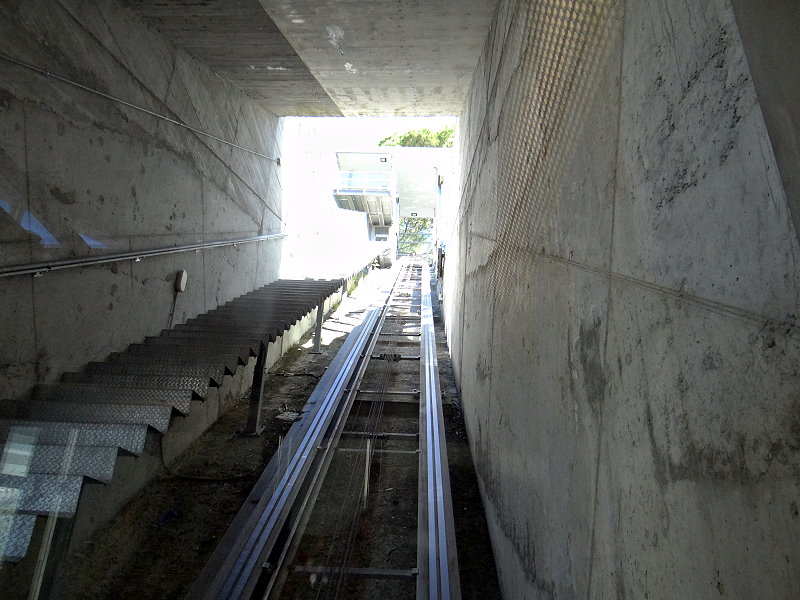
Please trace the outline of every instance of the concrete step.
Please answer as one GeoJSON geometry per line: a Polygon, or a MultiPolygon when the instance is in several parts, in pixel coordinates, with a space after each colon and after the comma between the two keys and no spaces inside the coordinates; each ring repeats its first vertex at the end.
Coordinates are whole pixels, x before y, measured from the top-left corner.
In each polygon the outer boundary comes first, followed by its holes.
{"type": "Polygon", "coordinates": [[[184,389],[124,388],[113,387],[89,383],[66,382],[57,384],[36,385],[31,396],[33,401],[76,402],[90,404],[158,405],[171,407],[183,414],[188,414],[193,399],[195,395],[192,390],[184,389]]]}
{"type": "Polygon", "coordinates": [[[173,409],[170,405],[150,405],[110,404],[65,402],[33,401],[27,409],[27,418],[44,421],[64,421],[92,423],[145,424],[162,433],[166,433],[169,427],[173,409]]]}
{"type": "Polygon", "coordinates": [[[6,442],[11,432],[19,433],[23,431],[26,435],[33,436],[37,444],[67,445],[70,440],[70,433],[74,430],[78,434],[75,443],[79,446],[92,446],[115,447],[120,448],[132,454],[141,455],[144,449],[147,431],[146,425],[67,422],[60,422],[0,419],[0,441],[6,442]]]}

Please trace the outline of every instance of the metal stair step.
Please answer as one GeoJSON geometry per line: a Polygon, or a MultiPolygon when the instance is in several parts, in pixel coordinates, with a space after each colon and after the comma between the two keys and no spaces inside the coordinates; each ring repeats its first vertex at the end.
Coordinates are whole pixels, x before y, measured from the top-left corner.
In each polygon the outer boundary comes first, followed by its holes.
{"type": "Polygon", "coordinates": [[[190,390],[202,398],[206,397],[211,380],[207,377],[173,376],[123,375],[96,373],[88,373],[83,383],[106,386],[114,388],[133,388],[173,390],[190,390]]]}
{"type": "Polygon", "coordinates": [[[221,331],[232,331],[237,333],[257,331],[266,331],[273,328],[279,328],[288,329],[294,322],[285,319],[279,318],[244,320],[226,319],[228,318],[216,319],[211,319],[201,319],[177,326],[173,331],[194,330],[221,331]]]}
{"type": "Polygon", "coordinates": [[[266,295],[258,293],[254,293],[236,299],[215,307],[211,312],[230,309],[239,306],[256,306],[267,312],[280,312],[285,311],[294,312],[310,306],[316,307],[319,303],[316,298],[302,297],[281,297],[266,295]]]}
{"type": "Polygon", "coordinates": [[[38,401],[33,401],[27,409],[29,418],[45,421],[69,421],[74,422],[97,423],[142,424],[148,425],[164,434],[168,430],[173,410],[171,406],[163,405],[93,404],[85,403],[38,401]]]}
{"type": "Polygon", "coordinates": [[[195,393],[188,389],[128,388],[122,388],[86,383],[66,383],[39,385],[35,386],[32,395],[33,401],[74,402],[92,404],[159,405],[172,407],[183,414],[188,414],[195,393]]]}
{"type": "Polygon", "coordinates": [[[215,348],[219,350],[226,348],[232,350],[236,348],[241,349],[241,353],[247,350],[255,353],[262,342],[273,341],[272,336],[263,336],[243,338],[237,337],[225,337],[215,336],[211,338],[175,337],[166,336],[152,337],[145,338],[145,345],[150,347],[167,346],[176,349],[184,348],[183,352],[197,352],[201,350],[207,351],[210,348],[215,348]]]}
{"type": "Polygon", "coordinates": [[[143,365],[139,363],[114,362],[90,363],[81,375],[88,373],[127,375],[177,376],[182,377],[206,377],[217,385],[221,384],[226,373],[226,368],[223,364],[187,365],[165,364],[162,360],[157,364],[143,365]]]}
{"type": "Polygon", "coordinates": [[[24,420],[17,419],[13,420],[1,419],[0,424],[0,440],[7,440],[10,432],[24,432],[35,437],[36,443],[45,444],[65,445],[69,443],[70,434],[73,429],[77,432],[76,444],[80,446],[111,446],[120,448],[138,456],[143,452],[147,431],[147,425],[68,422],[59,422],[24,420]]]}
{"type": "Polygon", "coordinates": [[[234,374],[237,366],[243,364],[238,355],[233,353],[223,354],[192,354],[188,355],[180,354],[169,354],[165,356],[161,353],[150,356],[143,353],[135,353],[123,352],[110,355],[106,364],[114,363],[130,365],[131,367],[144,368],[148,365],[158,366],[162,365],[166,367],[174,366],[179,368],[183,366],[214,367],[222,364],[227,374],[234,374]]]}
{"type": "Polygon", "coordinates": [[[256,323],[268,323],[272,321],[293,323],[306,314],[299,311],[282,311],[279,313],[272,313],[271,311],[251,310],[244,307],[240,308],[233,308],[223,311],[211,311],[191,321],[187,321],[187,324],[210,323],[220,324],[229,323],[247,326],[256,323]]]}
{"type": "Polygon", "coordinates": [[[166,361],[171,357],[188,356],[192,357],[223,354],[237,356],[240,363],[244,364],[248,358],[254,354],[249,344],[231,343],[222,344],[216,343],[197,343],[184,340],[184,343],[180,344],[174,342],[167,344],[144,343],[132,344],[127,348],[126,353],[137,355],[163,355],[166,361]]]}
{"type": "Polygon", "coordinates": [[[279,296],[261,293],[254,293],[249,295],[241,297],[215,308],[210,312],[216,312],[241,307],[256,308],[265,311],[306,311],[311,310],[317,306],[322,300],[301,295],[291,296],[279,296]]]}
{"type": "Polygon", "coordinates": [[[36,522],[37,517],[33,515],[9,514],[0,514],[0,561],[9,562],[18,562],[26,556],[28,548],[36,522]]]}
{"type": "MultiPolygon", "coordinates": [[[[119,448],[111,446],[76,446],[66,474],[83,476],[106,484],[112,480],[119,448]]],[[[57,474],[62,472],[63,466],[63,460],[69,449],[67,445],[43,444],[37,444],[34,448],[28,469],[28,473],[51,474],[57,474]]]]}
{"type": "Polygon", "coordinates": [[[248,340],[257,339],[271,340],[279,335],[284,328],[274,325],[270,327],[253,328],[246,330],[225,328],[224,330],[209,327],[201,328],[188,328],[177,330],[166,330],[160,333],[161,337],[174,338],[203,339],[215,340],[220,338],[227,339],[244,339],[248,340]]]}
{"type": "Polygon", "coordinates": [[[0,513],[41,514],[45,515],[56,510],[61,516],[71,516],[75,513],[83,482],[83,477],[74,475],[32,474],[23,477],[12,475],[0,474],[0,513]]]}
{"type": "Polygon", "coordinates": [[[175,331],[206,331],[211,338],[218,337],[220,328],[224,326],[229,331],[241,336],[267,337],[276,338],[284,332],[292,327],[293,322],[279,322],[251,323],[239,325],[228,319],[224,319],[218,324],[213,321],[201,322],[183,327],[175,331]]]}

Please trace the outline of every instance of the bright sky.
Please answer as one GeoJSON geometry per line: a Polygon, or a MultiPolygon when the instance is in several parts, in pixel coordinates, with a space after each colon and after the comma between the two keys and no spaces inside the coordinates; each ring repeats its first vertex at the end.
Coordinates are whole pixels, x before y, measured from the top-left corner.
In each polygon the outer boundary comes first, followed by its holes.
{"type": "Polygon", "coordinates": [[[457,127],[457,117],[292,117],[284,119],[281,164],[286,232],[289,236],[284,247],[281,277],[330,277],[349,276],[355,268],[359,268],[380,251],[367,242],[366,221],[363,213],[342,210],[337,207],[332,194],[338,175],[335,152],[358,151],[376,151],[379,141],[391,135],[424,128],[437,132],[447,126],[457,127]]]}
{"type": "Polygon", "coordinates": [[[438,131],[447,126],[456,126],[458,121],[457,117],[291,117],[286,119],[287,129],[301,122],[304,129],[311,128],[316,129],[321,135],[317,142],[325,147],[330,146],[334,152],[376,147],[381,140],[395,133],[402,133],[412,130],[426,128],[432,131],[438,131]]]}

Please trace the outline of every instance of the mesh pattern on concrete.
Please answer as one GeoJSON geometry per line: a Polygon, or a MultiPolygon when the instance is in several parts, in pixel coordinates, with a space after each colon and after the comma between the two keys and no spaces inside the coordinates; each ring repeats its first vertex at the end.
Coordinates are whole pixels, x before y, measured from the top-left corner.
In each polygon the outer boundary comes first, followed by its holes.
{"type": "Polygon", "coordinates": [[[621,8],[618,0],[600,0],[596,2],[577,0],[546,0],[535,2],[520,2],[513,17],[510,35],[523,40],[517,73],[511,82],[503,106],[503,114],[513,115],[511,119],[501,119],[498,134],[503,143],[499,143],[498,181],[494,232],[482,232],[497,236],[485,263],[493,268],[492,277],[496,304],[503,305],[515,282],[527,278],[526,272],[533,268],[533,259],[542,249],[544,234],[558,195],[554,188],[562,178],[576,139],[576,129],[584,118],[597,82],[596,74],[607,59],[609,45],[621,23],[621,8]]]}

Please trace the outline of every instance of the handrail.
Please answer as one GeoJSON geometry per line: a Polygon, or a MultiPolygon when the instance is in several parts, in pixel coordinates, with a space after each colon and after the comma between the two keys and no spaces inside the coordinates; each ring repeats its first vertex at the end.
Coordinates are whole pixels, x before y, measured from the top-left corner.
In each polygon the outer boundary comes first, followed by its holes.
{"type": "Polygon", "coordinates": [[[91,257],[12,265],[0,268],[0,278],[31,274],[35,276],[40,276],[47,272],[72,268],[91,266],[101,264],[131,260],[138,262],[145,258],[164,255],[192,251],[196,252],[205,249],[229,246],[265,240],[285,238],[287,234],[279,233],[213,242],[207,242],[170,247],[91,257]]]}

